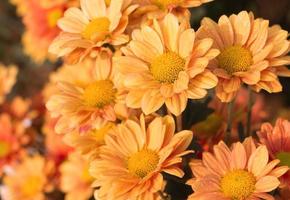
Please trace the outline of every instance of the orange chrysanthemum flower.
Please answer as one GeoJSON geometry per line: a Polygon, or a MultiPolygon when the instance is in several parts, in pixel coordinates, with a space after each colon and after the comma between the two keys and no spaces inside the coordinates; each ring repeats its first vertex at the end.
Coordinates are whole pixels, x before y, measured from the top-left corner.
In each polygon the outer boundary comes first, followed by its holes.
{"type": "Polygon", "coordinates": [[[251,138],[247,138],[243,144],[239,142],[233,144],[231,150],[226,146],[224,142],[220,142],[219,144],[214,146],[214,154],[208,152],[204,152],[201,160],[195,160],[190,163],[191,168],[195,178],[188,181],[195,193],[189,197],[189,200],[198,200],[202,199],[207,200],[213,199],[218,200],[231,200],[274,199],[268,192],[275,190],[280,184],[278,178],[288,171],[288,166],[275,167],[279,164],[279,160],[274,160],[269,163],[269,155],[266,146],[262,145],[257,148],[251,138]]]}
{"type": "Polygon", "coordinates": [[[46,167],[46,163],[43,157],[37,155],[32,157],[25,157],[22,162],[11,169],[12,171],[4,177],[3,181],[4,185],[2,189],[2,195],[3,199],[8,200],[45,200],[44,192],[46,189],[47,180],[46,173],[47,175],[46,167]]]}
{"type": "Polygon", "coordinates": [[[214,40],[214,47],[219,49],[221,53],[210,65],[213,72],[219,77],[219,82],[216,89],[217,95],[223,102],[230,102],[235,96],[240,87],[244,83],[252,87],[257,92],[263,89],[269,92],[280,92],[282,88],[277,76],[290,76],[290,72],[284,65],[290,64],[290,59],[287,55],[290,49],[290,43],[287,39],[288,33],[277,26],[269,27],[269,22],[259,18],[255,20],[253,14],[242,10],[238,15],[222,16],[217,23],[207,18],[203,19],[201,28],[197,31],[197,37],[201,39],[210,37],[214,40]]]}
{"type": "Polygon", "coordinates": [[[8,68],[0,64],[0,104],[3,103],[5,96],[9,93],[16,81],[16,77],[18,72],[17,68],[14,66],[9,66],[8,68]]]}
{"type": "Polygon", "coordinates": [[[128,120],[121,124],[108,135],[105,138],[105,146],[101,147],[100,154],[100,158],[92,162],[90,168],[91,175],[96,178],[94,186],[101,188],[95,194],[95,199],[116,199],[120,200],[135,199],[141,200],[158,199],[157,192],[163,189],[164,183],[161,172],[165,172],[182,178],[184,172],[178,167],[182,160],[181,156],[186,155],[192,151],[185,151],[192,139],[192,132],[184,130],[178,133],[174,134],[175,128],[174,119],[170,116],[156,117],[146,128],[144,116],[140,116],[140,124],[132,120],[128,120]]]}
{"type": "Polygon", "coordinates": [[[82,85],[65,82],[59,82],[58,84],[59,92],[51,97],[47,104],[47,108],[51,113],[53,117],[60,117],[56,125],[55,129],[57,133],[68,133],[75,130],[78,131],[91,125],[95,123],[102,124],[108,121],[115,121],[119,117],[127,117],[128,114],[124,99],[125,92],[120,86],[119,81],[120,81],[111,62],[111,57],[108,52],[104,51],[99,54],[94,67],[95,73],[91,74],[90,79],[87,84],[82,85]]]}
{"type": "Polygon", "coordinates": [[[115,57],[115,62],[121,73],[125,76],[124,85],[128,89],[129,93],[126,99],[127,105],[132,108],[141,108],[145,114],[149,114],[155,112],[165,103],[168,109],[175,115],[180,115],[184,110],[187,104],[187,99],[200,99],[206,96],[207,92],[206,90],[214,87],[217,83],[217,79],[210,71],[206,69],[208,62],[217,55],[219,51],[211,48],[213,42],[210,38],[198,41],[195,40],[195,33],[193,29],[187,28],[185,24],[179,24],[177,17],[169,13],[161,22],[154,21],[153,27],[145,26],[134,31],[132,35],[132,40],[127,47],[122,49],[125,56],[119,57],[115,57]]]}
{"type": "Polygon", "coordinates": [[[60,188],[65,194],[65,200],[88,200],[93,194],[93,189],[91,185],[93,181],[93,177],[89,175],[89,163],[84,159],[77,153],[72,153],[71,155],[70,153],[68,160],[63,163],[60,167],[61,179],[60,188]]]}
{"type": "Polygon", "coordinates": [[[107,43],[114,45],[120,45],[128,42],[129,38],[128,36],[124,34],[125,29],[128,23],[128,15],[133,11],[136,6],[129,6],[125,10],[123,6],[128,4],[126,0],[110,1],[108,8],[105,0],[80,0],[81,9],[74,7],[68,9],[65,13],[63,18],[58,21],[58,25],[63,32],[54,40],[50,47],[50,52],[59,56],[69,56],[68,62],[74,62],[80,60],[77,58],[82,58],[88,54],[94,47],[99,47],[107,43]]]}
{"type": "Polygon", "coordinates": [[[51,43],[56,36],[60,33],[60,29],[57,26],[57,20],[61,18],[67,6],[66,4],[59,4],[57,3],[53,4],[49,7],[43,7],[41,1],[35,0],[27,0],[21,2],[16,6],[23,7],[27,10],[23,13],[23,22],[26,28],[26,30],[22,38],[25,53],[30,56],[35,62],[40,63],[44,62],[47,59],[54,60],[56,57],[48,53],[48,48],[51,43]]]}
{"type": "MultiPolygon", "coordinates": [[[[270,124],[269,123],[265,123],[261,126],[261,130],[257,133],[260,139],[261,143],[267,146],[271,159],[278,159],[280,160],[280,164],[283,165],[290,167],[290,122],[286,120],[279,118],[281,119],[278,119],[275,126],[274,127],[270,124]]],[[[287,186],[290,190],[290,172],[289,172],[280,178],[282,185],[283,186],[287,186]]]]}

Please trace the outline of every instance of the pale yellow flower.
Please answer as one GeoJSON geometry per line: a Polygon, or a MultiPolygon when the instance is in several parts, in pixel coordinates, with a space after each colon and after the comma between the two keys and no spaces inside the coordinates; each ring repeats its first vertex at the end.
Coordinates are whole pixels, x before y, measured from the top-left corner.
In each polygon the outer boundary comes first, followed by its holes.
{"type": "Polygon", "coordinates": [[[290,49],[290,41],[287,39],[288,35],[287,31],[283,30],[278,26],[269,27],[269,21],[259,18],[255,20],[252,13],[243,11],[236,15],[234,14],[229,17],[225,16],[221,16],[217,24],[209,18],[204,18],[200,28],[197,33],[197,37],[201,39],[210,38],[214,39],[214,47],[219,49],[222,53],[209,65],[213,72],[218,76],[219,80],[216,90],[217,96],[224,102],[229,102],[236,96],[237,92],[243,84],[247,84],[254,90],[258,92],[263,89],[271,93],[283,91],[277,76],[290,76],[290,71],[284,65],[290,64],[290,57],[287,55],[290,49]]]}
{"type": "Polygon", "coordinates": [[[94,69],[87,83],[82,85],[66,82],[59,82],[58,84],[59,92],[50,98],[46,105],[53,117],[60,117],[55,128],[56,132],[61,133],[68,133],[72,131],[81,131],[81,129],[89,127],[94,123],[101,124],[108,121],[114,122],[119,117],[128,117],[128,112],[124,100],[126,92],[120,87],[118,75],[115,69],[112,65],[111,58],[111,53],[105,51],[101,51],[93,67],[94,69]]]}
{"type": "Polygon", "coordinates": [[[192,139],[192,132],[184,130],[175,134],[175,125],[173,117],[169,116],[161,117],[157,117],[147,125],[142,114],[139,122],[128,120],[121,124],[109,134],[105,138],[105,144],[100,151],[100,158],[92,162],[90,168],[90,174],[96,178],[93,186],[101,188],[95,192],[95,199],[105,200],[109,199],[120,200],[155,200],[160,198],[157,192],[163,189],[165,183],[161,174],[163,172],[183,178],[184,173],[179,164],[182,160],[181,156],[185,155],[191,152],[186,150],[192,139]]]}
{"type": "Polygon", "coordinates": [[[112,1],[107,7],[105,0],[80,0],[81,9],[74,7],[67,9],[63,17],[58,21],[58,25],[63,32],[57,37],[51,45],[49,51],[54,54],[61,57],[64,56],[69,56],[69,62],[75,62],[89,54],[93,48],[99,47],[105,44],[120,45],[128,42],[129,38],[124,32],[128,23],[128,16],[136,6],[130,6],[123,10],[123,6],[129,1],[123,0],[112,1]]]}
{"type": "Polygon", "coordinates": [[[3,181],[4,185],[4,189],[2,193],[4,200],[45,200],[45,196],[44,194],[46,185],[48,181],[46,175],[45,159],[38,155],[31,157],[25,157],[22,162],[11,169],[12,170],[9,174],[5,176],[3,181]]]}
{"type": "Polygon", "coordinates": [[[185,24],[179,24],[177,17],[169,13],[161,22],[154,21],[153,27],[148,26],[144,26],[140,29],[135,30],[132,34],[132,40],[127,47],[122,49],[125,56],[114,57],[114,60],[120,71],[124,76],[124,85],[129,92],[126,99],[127,105],[132,108],[141,108],[146,115],[155,112],[165,103],[170,112],[176,115],[180,115],[185,109],[188,99],[200,99],[206,96],[207,90],[217,85],[217,78],[207,68],[208,62],[218,55],[219,51],[211,48],[213,43],[212,39],[195,40],[195,33],[193,29],[187,28],[185,24]]]}

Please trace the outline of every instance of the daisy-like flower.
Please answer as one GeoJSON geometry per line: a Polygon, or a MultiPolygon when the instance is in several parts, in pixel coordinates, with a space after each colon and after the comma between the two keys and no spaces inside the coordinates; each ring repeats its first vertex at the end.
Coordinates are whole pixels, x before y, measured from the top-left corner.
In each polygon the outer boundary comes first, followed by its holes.
{"type": "MultiPolygon", "coordinates": [[[[290,122],[284,119],[281,118],[276,121],[276,123],[274,127],[269,123],[265,123],[261,126],[261,130],[257,133],[262,144],[266,145],[268,149],[271,159],[278,159],[280,160],[280,164],[283,165],[290,167],[290,122]]],[[[288,172],[288,173],[281,177],[282,188],[284,185],[290,189],[290,172],[288,172]]]]}
{"type": "Polygon", "coordinates": [[[26,54],[30,56],[35,62],[40,63],[44,62],[46,59],[55,60],[55,56],[48,53],[48,48],[51,43],[56,36],[60,33],[60,29],[57,26],[57,20],[61,18],[67,6],[65,3],[59,4],[58,3],[52,4],[48,7],[44,7],[41,3],[43,1],[33,0],[27,0],[19,2],[18,7],[24,7],[26,10],[23,15],[23,22],[26,28],[26,30],[22,38],[22,42],[24,46],[24,50],[26,54]]]}
{"type": "Polygon", "coordinates": [[[101,125],[101,126],[97,124],[92,126],[88,131],[80,133],[78,132],[73,132],[69,134],[66,135],[64,139],[66,144],[73,147],[82,155],[89,160],[93,160],[99,157],[99,148],[105,144],[105,137],[109,132],[109,131],[115,127],[115,124],[111,122],[107,122],[107,123],[101,125]]]}
{"type": "Polygon", "coordinates": [[[150,123],[146,127],[144,116],[140,116],[140,124],[132,120],[128,120],[121,124],[105,137],[105,146],[101,147],[100,154],[100,158],[92,162],[90,168],[90,174],[97,179],[93,185],[101,188],[95,194],[95,199],[106,199],[125,200],[129,199],[148,200],[158,199],[157,192],[162,190],[164,186],[164,181],[161,172],[165,172],[179,177],[183,177],[184,173],[179,166],[182,160],[181,156],[186,155],[192,151],[185,151],[192,139],[192,132],[185,130],[175,134],[175,125],[174,120],[171,116],[157,117],[150,123]]]}
{"type": "Polygon", "coordinates": [[[4,185],[2,189],[2,196],[4,200],[45,200],[44,192],[48,180],[46,176],[47,173],[46,168],[46,163],[43,157],[37,155],[32,157],[25,157],[22,162],[11,169],[9,173],[4,177],[3,182],[4,185]]]}
{"type": "Polygon", "coordinates": [[[290,43],[287,39],[288,33],[277,26],[269,27],[269,22],[259,18],[255,20],[252,13],[242,11],[237,15],[233,14],[230,17],[222,16],[217,23],[208,18],[202,19],[202,25],[197,33],[197,38],[201,39],[206,38],[212,38],[214,41],[214,47],[222,51],[210,65],[214,73],[218,76],[219,80],[216,90],[217,96],[224,102],[230,102],[235,96],[242,84],[246,84],[253,88],[257,92],[263,89],[269,92],[280,92],[282,87],[278,79],[277,75],[284,76],[290,76],[290,72],[284,65],[290,64],[290,59],[287,55],[290,49],[290,43]]]}
{"type": "Polygon", "coordinates": [[[58,84],[59,92],[51,97],[47,103],[47,108],[51,113],[53,117],[60,117],[56,125],[55,129],[57,133],[67,133],[73,131],[79,131],[95,123],[102,124],[107,121],[111,121],[113,122],[119,117],[127,117],[128,115],[124,100],[126,92],[120,87],[118,75],[112,65],[110,52],[104,51],[99,54],[94,67],[94,72],[91,76],[87,84],[80,86],[77,84],[73,84],[66,82],[59,82],[58,84]]]}
{"type": "Polygon", "coordinates": [[[65,13],[63,18],[58,21],[58,25],[63,32],[57,37],[51,45],[49,50],[50,52],[59,56],[68,56],[68,62],[78,61],[78,58],[82,58],[88,54],[95,47],[99,47],[106,43],[114,45],[120,45],[128,42],[129,38],[124,32],[128,23],[128,15],[133,11],[136,6],[130,6],[124,9],[123,8],[124,5],[128,5],[128,0],[121,0],[109,2],[109,6],[107,6],[105,0],[80,0],[81,9],[74,7],[68,9],[65,13]]]}
{"type": "Polygon", "coordinates": [[[278,178],[288,171],[288,167],[286,166],[277,167],[279,160],[274,160],[269,163],[269,156],[267,148],[263,145],[256,148],[255,144],[251,138],[247,138],[243,144],[239,142],[233,144],[231,149],[226,146],[224,142],[220,142],[219,144],[214,146],[214,153],[204,152],[201,160],[193,160],[190,164],[193,174],[195,178],[188,181],[188,184],[191,185],[194,192],[188,199],[191,200],[201,200],[199,199],[208,200],[212,199],[219,200],[243,200],[274,199],[268,192],[275,190],[280,184],[278,178]]]}
{"type": "Polygon", "coordinates": [[[13,66],[5,67],[4,65],[0,64],[0,104],[3,103],[5,96],[9,93],[16,81],[16,78],[18,71],[16,67],[17,66],[13,66]]]}
{"type": "Polygon", "coordinates": [[[213,42],[212,39],[207,39],[196,41],[194,30],[187,28],[185,24],[179,24],[177,17],[169,13],[161,22],[154,21],[153,27],[143,26],[141,30],[137,29],[132,34],[132,40],[127,47],[121,49],[126,56],[116,57],[114,61],[125,78],[124,84],[129,93],[126,99],[127,105],[132,108],[141,108],[146,115],[155,112],[165,103],[170,112],[176,115],[180,115],[184,110],[187,104],[187,99],[200,99],[206,96],[207,92],[206,90],[214,87],[217,83],[217,79],[210,71],[206,69],[208,62],[216,56],[220,51],[211,48],[213,42]]]}
{"type": "Polygon", "coordinates": [[[65,200],[88,200],[93,194],[93,189],[91,185],[93,181],[93,177],[89,175],[89,163],[78,154],[77,152],[70,154],[68,160],[63,163],[60,167],[60,177],[61,175],[60,182],[60,188],[65,194],[65,200]]]}

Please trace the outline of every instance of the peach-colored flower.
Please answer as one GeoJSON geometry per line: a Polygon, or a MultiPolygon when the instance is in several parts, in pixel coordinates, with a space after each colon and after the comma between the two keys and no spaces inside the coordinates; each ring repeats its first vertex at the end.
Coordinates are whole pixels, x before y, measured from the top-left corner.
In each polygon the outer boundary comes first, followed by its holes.
{"type": "Polygon", "coordinates": [[[0,104],[3,103],[5,96],[5,95],[9,93],[16,81],[16,78],[18,71],[16,67],[17,66],[11,66],[5,67],[4,65],[0,64],[0,104]]]}
{"type": "MultiPolygon", "coordinates": [[[[289,167],[290,167],[290,122],[281,118],[276,121],[276,123],[274,127],[269,123],[265,123],[261,126],[261,130],[257,132],[257,133],[262,144],[266,145],[268,149],[271,159],[279,159],[281,165],[285,165],[289,167]]],[[[281,177],[282,188],[284,185],[290,189],[290,172],[288,172],[288,173],[281,177]]]]}
{"type": "Polygon", "coordinates": [[[209,64],[212,71],[218,76],[219,80],[216,90],[217,96],[224,102],[230,102],[236,95],[242,84],[247,84],[254,90],[258,92],[263,89],[269,92],[280,92],[282,88],[277,76],[290,76],[290,72],[284,65],[290,64],[290,59],[287,55],[290,49],[290,43],[287,39],[288,33],[277,26],[269,27],[269,21],[261,19],[255,19],[252,13],[243,11],[236,15],[234,14],[229,17],[223,15],[217,23],[208,18],[204,18],[201,26],[197,33],[197,38],[212,38],[214,42],[213,48],[217,48],[222,52],[209,64]]]}
{"type": "Polygon", "coordinates": [[[2,190],[2,196],[4,200],[45,200],[44,194],[46,185],[48,181],[46,175],[47,174],[46,167],[46,163],[44,158],[38,155],[35,156],[23,158],[23,161],[11,169],[9,173],[3,178],[4,187],[2,190]]]}
{"type": "Polygon", "coordinates": [[[93,160],[99,157],[99,148],[105,144],[105,137],[111,130],[111,129],[115,128],[115,124],[111,122],[107,122],[107,123],[101,125],[101,126],[98,124],[94,125],[94,123],[91,128],[87,131],[82,131],[82,133],[77,132],[73,132],[69,134],[68,134],[64,137],[65,143],[73,147],[82,155],[87,159],[89,160],[93,160]]]}
{"type": "Polygon", "coordinates": [[[144,26],[140,29],[135,30],[132,34],[132,40],[127,47],[121,48],[125,56],[113,58],[120,71],[125,77],[124,84],[129,92],[126,98],[127,105],[132,108],[141,108],[146,115],[155,112],[165,103],[170,112],[176,115],[180,115],[184,110],[187,104],[187,99],[200,99],[206,96],[207,90],[214,87],[217,83],[217,79],[210,71],[206,69],[208,62],[217,55],[220,51],[210,48],[213,42],[211,39],[207,39],[196,41],[194,30],[189,28],[184,24],[179,24],[178,20],[173,14],[169,14],[160,22],[154,21],[153,27],[148,26],[144,26]]]}
{"type": "Polygon", "coordinates": [[[68,62],[73,62],[77,61],[90,53],[93,48],[100,47],[104,44],[108,43],[114,45],[120,45],[128,42],[129,38],[124,32],[128,23],[128,15],[133,11],[136,6],[130,6],[125,9],[122,7],[129,1],[125,0],[112,1],[109,6],[107,6],[105,0],[80,0],[81,9],[74,7],[67,10],[62,18],[58,21],[58,25],[62,31],[51,45],[49,51],[58,56],[69,56],[68,62]]]}
{"type": "Polygon", "coordinates": [[[70,153],[68,160],[63,163],[60,167],[61,179],[60,188],[65,194],[65,200],[88,200],[93,194],[93,189],[91,185],[93,181],[93,177],[89,175],[89,162],[84,159],[77,153],[72,153],[71,155],[70,153]]]}
{"type": "Polygon", "coordinates": [[[26,28],[26,30],[22,38],[25,53],[31,57],[36,63],[41,63],[47,59],[54,60],[56,57],[48,53],[48,48],[51,43],[56,36],[60,33],[60,29],[57,26],[57,20],[62,17],[67,5],[65,4],[55,4],[48,7],[43,7],[41,1],[35,0],[20,1],[22,2],[18,6],[26,7],[26,11],[23,15],[23,22],[26,28]]]}
{"type": "Polygon", "coordinates": [[[57,133],[67,133],[73,131],[79,131],[95,123],[102,124],[107,121],[115,121],[119,117],[127,117],[128,115],[124,99],[125,91],[120,87],[118,76],[113,66],[112,66],[110,53],[104,51],[99,54],[94,67],[95,73],[90,78],[89,83],[81,86],[77,84],[73,84],[66,82],[59,82],[58,84],[59,92],[51,97],[46,106],[51,113],[53,117],[60,117],[56,125],[55,129],[57,133]]]}
{"type": "Polygon", "coordinates": [[[171,116],[157,117],[150,123],[146,127],[144,116],[141,115],[139,124],[132,120],[128,120],[121,124],[105,137],[105,146],[101,147],[100,154],[100,159],[97,159],[91,163],[90,170],[91,175],[96,178],[94,186],[101,188],[95,192],[95,199],[116,199],[120,200],[135,199],[141,200],[158,199],[158,191],[163,190],[164,182],[161,172],[165,172],[180,177],[185,174],[179,166],[182,160],[181,156],[186,155],[192,151],[185,151],[192,139],[192,132],[185,130],[175,134],[175,125],[174,120],[171,116]]]}
{"type": "Polygon", "coordinates": [[[213,199],[218,200],[243,200],[274,199],[268,192],[275,190],[280,184],[278,178],[288,171],[288,166],[275,167],[279,164],[279,160],[274,160],[269,163],[269,155],[266,146],[263,145],[256,148],[255,144],[251,138],[247,138],[243,144],[239,142],[233,144],[231,149],[226,146],[224,142],[220,142],[219,144],[214,146],[214,153],[204,152],[201,160],[193,160],[190,164],[193,174],[195,178],[188,181],[194,191],[194,193],[187,199],[192,200],[201,200],[199,199],[209,200],[213,199]]]}

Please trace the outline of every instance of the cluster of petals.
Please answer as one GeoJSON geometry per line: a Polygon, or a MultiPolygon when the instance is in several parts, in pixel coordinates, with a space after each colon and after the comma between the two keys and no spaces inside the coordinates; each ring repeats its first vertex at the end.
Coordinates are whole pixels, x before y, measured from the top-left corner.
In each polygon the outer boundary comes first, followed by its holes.
{"type": "Polygon", "coordinates": [[[110,1],[108,6],[105,0],[80,0],[80,9],[76,7],[72,7],[66,10],[63,17],[58,22],[58,26],[62,31],[51,44],[49,50],[52,53],[60,57],[64,56],[68,57],[68,62],[72,63],[77,62],[90,53],[92,49],[100,47],[104,44],[120,45],[128,42],[129,38],[124,32],[127,26],[129,20],[128,16],[138,5],[131,5],[131,0],[126,0],[110,1]]]}
{"type": "MultiPolygon", "coordinates": [[[[290,167],[290,123],[288,120],[280,118],[276,122],[276,123],[274,127],[269,123],[265,123],[261,126],[261,130],[257,133],[259,137],[260,142],[263,144],[267,146],[269,153],[271,159],[279,159],[283,165],[290,167]]],[[[286,187],[290,188],[290,172],[288,172],[288,173],[281,177],[280,179],[282,187],[286,187]]]]}
{"type": "Polygon", "coordinates": [[[74,131],[74,130],[79,131],[90,126],[94,123],[102,124],[108,121],[114,122],[118,116],[125,117],[128,115],[128,111],[124,103],[124,90],[120,88],[119,80],[112,65],[111,56],[107,51],[102,51],[92,66],[93,69],[90,78],[85,84],[75,84],[67,82],[58,82],[57,87],[58,85],[59,92],[50,98],[46,105],[52,116],[59,118],[55,127],[56,133],[68,133],[74,131]],[[95,101],[105,101],[104,104],[98,107],[94,105],[95,101]],[[100,82],[107,87],[104,88],[100,88],[100,82]],[[95,86],[99,88],[99,90],[95,90],[95,86]],[[108,97],[110,101],[106,101],[108,97]],[[99,93],[101,89],[103,91],[99,93]]]}
{"type": "Polygon", "coordinates": [[[132,39],[128,45],[121,49],[125,56],[114,56],[114,62],[118,69],[124,76],[124,86],[129,92],[126,98],[127,106],[133,108],[141,108],[145,114],[150,114],[156,111],[165,104],[169,111],[175,115],[179,115],[185,110],[188,99],[200,99],[206,96],[208,89],[215,87],[217,83],[217,79],[215,75],[207,69],[207,65],[212,59],[218,55],[219,51],[211,48],[213,43],[212,39],[195,40],[195,30],[188,28],[187,23],[179,23],[178,18],[171,14],[167,14],[163,20],[159,22],[155,19],[152,27],[144,25],[141,29],[134,30],[132,34],[132,39]]]}
{"type": "Polygon", "coordinates": [[[145,200],[154,200],[159,198],[157,192],[163,190],[165,182],[160,172],[164,172],[179,177],[183,177],[184,173],[179,165],[183,159],[180,157],[193,151],[186,150],[191,141],[193,136],[191,131],[182,131],[175,134],[175,125],[174,120],[171,116],[157,117],[147,125],[142,114],[139,121],[128,120],[121,124],[105,137],[105,145],[101,148],[99,158],[92,162],[90,168],[91,175],[96,179],[92,186],[101,188],[95,192],[95,198],[107,200],[109,199],[120,200],[132,199],[145,200]]]}
{"type": "Polygon", "coordinates": [[[277,25],[269,27],[269,21],[259,18],[255,19],[253,13],[243,11],[236,15],[234,14],[229,17],[223,15],[217,23],[208,18],[204,18],[197,33],[197,38],[212,38],[214,41],[213,47],[221,51],[220,55],[210,63],[211,70],[218,76],[219,80],[216,89],[217,96],[224,102],[229,102],[235,97],[237,92],[243,84],[247,84],[254,90],[258,92],[263,89],[271,93],[283,91],[277,76],[290,76],[290,71],[284,66],[290,64],[290,59],[288,55],[290,48],[290,42],[287,38],[289,33],[277,25]]]}
{"type": "Polygon", "coordinates": [[[252,138],[247,138],[244,143],[236,142],[229,149],[223,141],[213,147],[213,153],[204,152],[202,156],[202,160],[193,160],[190,164],[194,177],[187,182],[195,192],[189,197],[189,200],[197,200],[201,199],[208,200],[212,199],[221,200],[228,200],[235,199],[244,200],[275,199],[268,193],[279,187],[280,183],[279,178],[290,169],[286,166],[278,166],[280,161],[276,159],[276,160],[269,161],[269,154],[267,148],[263,145],[256,147],[252,138]]]}

